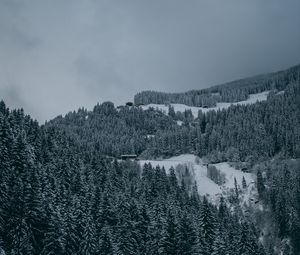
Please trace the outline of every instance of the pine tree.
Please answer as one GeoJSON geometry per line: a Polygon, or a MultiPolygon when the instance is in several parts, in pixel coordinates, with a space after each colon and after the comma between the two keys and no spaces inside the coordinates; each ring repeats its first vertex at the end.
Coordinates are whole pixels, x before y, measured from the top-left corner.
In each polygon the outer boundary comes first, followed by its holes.
{"type": "Polygon", "coordinates": [[[239,190],[236,178],[234,176],[234,187],[235,197],[236,203],[238,201],[239,197],[239,190]]]}
{"type": "Polygon", "coordinates": [[[106,190],[103,195],[103,197],[98,220],[101,222],[102,226],[107,225],[115,225],[117,221],[117,218],[114,210],[111,204],[108,193],[110,191],[106,190]]]}
{"type": "Polygon", "coordinates": [[[265,189],[264,183],[261,171],[259,169],[257,172],[257,190],[260,197],[261,198],[263,197],[265,189]]]}
{"type": "Polygon", "coordinates": [[[33,246],[34,252],[31,254],[40,254],[45,233],[47,227],[46,224],[46,217],[45,212],[43,206],[43,200],[41,194],[41,186],[40,181],[38,175],[38,169],[33,169],[25,185],[24,190],[24,194],[25,220],[28,226],[31,231],[31,237],[30,239],[33,246]]]}
{"type": "Polygon", "coordinates": [[[178,250],[178,242],[177,244],[178,238],[177,240],[178,236],[177,230],[178,226],[175,222],[175,218],[170,211],[167,215],[166,221],[164,224],[163,232],[162,233],[162,237],[159,246],[159,254],[165,254],[176,255],[178,250]]]}
{"type": "Polygon", "coordinates": [[[242,181],[242,185],[243,189],[246,189],[247,188],[247,184],[244,176],[243,175],[242,181]]]}
{"type": "MultiPolygon", "coordinates": [[[[118,254],[135,254],[138,248],[137,237],[137,230],[135,227],[135,223],[133,219],[132,218],[132,213],[135,213],[134,212],[131,207],[131,203],[134,203],[129,196],[122,196],[120,199],[120,204],[118,205],[118,209],[119,221],[117,226],[118,230],[118,232],[116,238],[118,250],[118,254]]],[[[138,208],[134,207],[134,211],[138,208]]]]}
{"type": "Polygon", "coordinates": [[[289,215],[287,211],[287,205],[286,200],[284,196],[284,192],[282,191],[278,194],[279,196],[276,202],[275,216],[275,220],[277,221],[278,226],[279,236],[283,238],[288,236],[289,229],[288,225],[289,221],[289,215]]]}
{"type": "Polygon", "coordinates": [[[170,104],[168,110],[168,115],[172,117],[173,118],[175,118],[176,114],[175,115],[174,106],[173,108],[170,104]]]}
{"type": "Polygon", "coordinates": [[[196,253],[197,251],[197,240],[196,233],[187,215],[184,214],[181,218],[179,222],[179,228],[177,236],[178,242],[177,254],[187,255],[191,255],[196,253]]]}
{"type": "Polygon", "coordinates": [[[11,233],[13,237],[10,254],[13,255],[29,255],[34,253],[34,249],[30,240],[31,236],[30,229],[26,223],[23,219],[18,219],[15,229],[9,232],[11,233]]]}
{"type": "Polygon", "coordinates": [[[299,254],[300,252],[300,218],[296,211],[294,209],[291,211],[290,224],[290,233],[291,241],[293,249],[293,253],[295,254],[299,254]]]}
{"type": "Polygon", "coordinates": [[[241,225],[241,227],[239,235],[240,236],[237,244],[238,250],[240,255],[254,255],[258,254],[258,247],[256,243],[255,239],[252,232],[251,231],[249,225],[245,222],[244,221],[241,225]]]}
{"type": "MultiPolygon", "coordinates": [[[[11,132],[11,129],[7,120],[1,113],[0,116],[0,167],[2,170],[0,174],[1,177],[3,178],[9,169],[10,165],[10,156],[9,156],[11,152],[13,143],[13,136],[11,132]]],[[[4,181],[4,179],[1,180],[4,181]]]]}
{"type": "Polygon", "coordinates": [[[65,234],[64,223],[58,209],[56,208],[55,207],[55,211],[50,204],[50,206],[48,209],[48,221],[47,231],[45,235],[44,243],[43,248],[41,255],[49,255],[66,254],[65,245],[66,241],[65,238],[65,234]]]}
{"type": "Polygon", "coordinates": [[[110,234],[110,232],[108,228],[104,228],[102,232],[99,246],[98,250],[98,254],[105,255],[111,255],[115,254],[114,252],[113,245],[111,241],[110,234]]]}
{"type": "Polygon", "coordinates": [[[85,255],[94,255],[96,251],[96,232],[94,223],[90,215],[85,215],[83,220],[84,228],[81,242],[80,243],[80,254],[85,255]]]}
{"type": "Polygon", "coordinates": [[[228,253],[228,248],[226,244],[227,243],[225,237],[226,239],[226,234],[224,230],[220,227],[216,234],[216,237],[213,243],[212,248],[212,255],[227,255],[228,253]]]}
{"type": "Polygon", "coordinates": [[[147,245],[149,241],[150,237],[149,232],[150,219],[148,215],[146,207],[145,208],[144,204],[140,210],[140,219],[136,226],[137,231],[139,239],[138,243],[139,243],[138,247],[140,254],[146,254],[147,250],[147,245]]]}
{"type": "Polygon", "coordinates": [[[216,220],[214,214],[213,214],[206,197],[204,197],[202,205],[200,211],[200,218],[199,216],[200,225],[201,237],[205,240],[203,240],[208,246],[208,251],[211,252],[212,245],[215,237],[215,228],[216,220]]]}

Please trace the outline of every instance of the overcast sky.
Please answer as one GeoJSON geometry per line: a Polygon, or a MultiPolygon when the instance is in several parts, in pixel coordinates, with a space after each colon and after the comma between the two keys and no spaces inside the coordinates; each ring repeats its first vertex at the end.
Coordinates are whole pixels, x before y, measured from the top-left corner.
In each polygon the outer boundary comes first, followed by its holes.
{"type": "Polygon", "coordinates": [[[97,102],[112,101],[117,105],[133,99],[135,93],[144,90],[153,90],[176,92],[202,88],[251,75],[278,70],[300,63],[300,0],[294,0],[133,0],[0,0],[0,98],[4,99],[9,107],[22,107],[41,122],[82,106],[91,109],[97,102]]]}

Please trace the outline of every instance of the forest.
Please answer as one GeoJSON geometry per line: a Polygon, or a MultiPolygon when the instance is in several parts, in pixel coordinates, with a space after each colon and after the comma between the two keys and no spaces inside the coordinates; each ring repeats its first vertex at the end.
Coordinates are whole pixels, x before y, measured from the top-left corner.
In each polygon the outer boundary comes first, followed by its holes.
{"type": "MultiPolygon", "coordinates": [[[[110,102],[99,103],[90,111],[83,108],[51,120],[42,125],[24,113],[23,109],[9,109],[2,100],[0,106],[0,251],[8,255],[81,254],[85,255],[108,254],[164,254],[243,255],[300,254],[300,65],[282,72],[234,82],[202,91],[189,92],[175,96],[158,93],[142,93],[135,97],[135,104],[161,103],[165,104],[174,103],[202,106],[207,93],[213,93],[204,104],[213,105],[221,100],[232,102],[247,98],[248,94],[270,90],[268,100],[251,105],[233,106],[226,110],[199,113],[197,118],[193,117],[190,111],[176,114],[170,105],[168,115],[152,108],[144,110],[137,106],[126,106],[116,107],[110,102]],[[143,159],[166,158],[185,153],[190,153],[206,159],[208,163],[230,162],[238,168],[245,165],[257,178],[256,186],[259,198],[263,205],[263,211],[245,211],[239,200],[239,189],[235,190],[229,197],[221,197],[216,205],[205,197],[199,196],[195,183],[188,184],[176,175],[174,169],[166,169],[146,164],[141,167],[137,162],[119,159],[122,154],[136,154],[143,159]],[[268,232],[261,241],[261,231],[268,222],[268,232]],[[178,125],[178,120],[182,121],[183,125],[178,125]]],[[[216,171],[212,168],[211,175],[216,177],[216,171]]]]}
{"type": "Polygon", "coordinates": [[[209,107],[215,106],[216,102],[233,102],[242,101],[248,98],[249,94],[253,94],[269,90],[274,90],[281,91],[285,89],[289,82],[297,80],[299,76],[299,65],[283,71],[262,75],[234,81],[224,84],[213,86],[209,88],[200,90],[194,90],[182,93],[167,93],[152,91],[143,91],[135,95],[134,100],[135,104],[139,105],[144,104],[168,104],[172,103],[183,104],[192,106],[209,107]]]}

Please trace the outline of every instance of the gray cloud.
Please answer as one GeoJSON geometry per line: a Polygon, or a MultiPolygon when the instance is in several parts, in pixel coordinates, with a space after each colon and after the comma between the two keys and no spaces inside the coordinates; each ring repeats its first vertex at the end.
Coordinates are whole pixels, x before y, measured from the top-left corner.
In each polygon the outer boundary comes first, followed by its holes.
{"type": "Polygon", "coordinates": [[[135,93],[146,89],[175,92],[201,88],[235,79],[260,73],[274,71],[289,67],[300,62],[300,18],[299,14],[300,4],[298,0],[251,0],[246,1],[234,0],[191,0],[187,1],[161,0],[146,1],[136,0],[100,0],[63,0],[30,0],[26,1],[12,0],[0,0],[0,97],[4,99],[10,107],[22,107],[34,117],[41,121],[83,106],[90,108],[98,102],[109,100],[119,104],[132,99],[135,93]]]}

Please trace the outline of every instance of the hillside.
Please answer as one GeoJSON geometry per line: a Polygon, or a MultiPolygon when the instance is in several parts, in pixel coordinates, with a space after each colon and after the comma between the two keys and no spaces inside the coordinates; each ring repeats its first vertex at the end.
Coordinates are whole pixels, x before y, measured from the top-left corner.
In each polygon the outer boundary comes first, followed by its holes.
{"type": "Polygon", "coordinates": [[[221,195],[227,197],[234,194],[235,184],[234,178],[237,182],[237,187],[242,191],[239,196],[243,197],[240,202],[249,204],[256,200],[257,194],[254,184],[256,180],[255,175],[249,173],[245,173],[240,170],[234,168],[225,162],[214,164],[205,164],[202,159],[198,158],[195,155],[187,154],[182,155],[162,160],[140,160],[139,162],[142,166],[149,163],[154,167],[158,166],[165,169],[168,174],[171,168],[174,168],[176,174],[178,179],[186,179],[187,187],[189,181],[196,181],[199,194],[203,196],[207,196],[210,201],[217,204],[220,202],[221,195]],[[209,176],[209,168],[213,166],[216,167],[217,171],[213,177],[213,175],[209,176]],[[243,179],[245,180],[246,186],[242,186],[243,179]],[[217,174],[220,180],[216,181],[217,174]]]}
{"type": "Polygon", "coordinates": [[[196,92],[188,92],[179,96],[174,103],[162,100],[153,105],[115,107],[111,102],[98,103],[92,111],[81,109],[57,117],[41,126],[21,109],[11,110],[1,100],[0,110],[0,251],[9,255],[98,254],[231,254],[235,255],[248,254],[254,255],[289,254],[298,255],[300,251],[300,159],[300,83],[299,66],[281,72],[252,78],[196,92]],[[200,104],[192,107],[179,100],[192,98],[198,93],[197,99],[213,103],[205,107],[200,104]],[[136,160],[121,160],[124,154],[138,155],[136,160]]]}
{"type": "Polygon", "coordinates": [[[182,104],[190,106],[203,107],[214,107],[219,102],[234,102],[247,100],[250,94],[254,94],[272,90],[281,91],[285,89],[287,85],[298,80],[300,75],[300,65],[297,65],[286,70],[268,74],[261,75],[244,79],[242,79],[200,90],[194,90],[182,93],[167,93],[151,91],[146,91],[138,93],[134,98],[134,102],[138,105],[141,104],[145,105],[152,104],[182,104]]]}
{"type": "Polygon", "coordinates": [[[270,93],[270,91],[265,91],[260,93],[254,94],[249,94],[249,95],[248,99],[242,101],[232,102],[220,102],[216,103],[216,105],[212,107],[202,107],[190,106],[182,104],[151,104],[139,106],[144,110],[146,110],[150,108],[153,108],[167,114],[169,113],[170,107],[176,113],[178,112],[183,113],[186,111],[191,111],[194,118],[197,118],[200,110],[202,113],[206,113],[210,111],[217,111],[225,109],[227,109],[231,106],[240,105],[246,105],[253,104],[257,102],[265,101],[270,93]]]}

